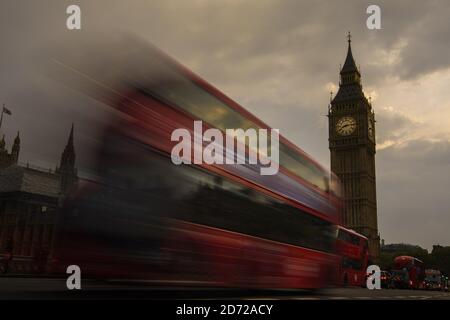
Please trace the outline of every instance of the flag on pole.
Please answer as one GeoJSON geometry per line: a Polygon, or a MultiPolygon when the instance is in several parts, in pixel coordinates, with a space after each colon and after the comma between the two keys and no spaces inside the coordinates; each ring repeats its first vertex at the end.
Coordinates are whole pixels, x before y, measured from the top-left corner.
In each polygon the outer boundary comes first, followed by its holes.
{"type": "Polygon", "coordinates": [[[12,115],[11,111],[5,107],[3,107],[3,112],[9,115],[12,115]]]}

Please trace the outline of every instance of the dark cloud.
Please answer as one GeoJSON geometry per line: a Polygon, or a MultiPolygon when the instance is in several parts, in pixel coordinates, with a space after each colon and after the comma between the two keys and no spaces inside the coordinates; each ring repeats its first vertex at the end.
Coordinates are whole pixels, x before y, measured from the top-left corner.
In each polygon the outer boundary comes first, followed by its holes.
{"type": "Polygon", "coordinates": [[[393,109],[386,108],[378,111],[376,115],[377,133],[377,141],[378,145],[382,145],[388,143],[397,143],[401,141],[406,139],[412,133],[420,128],[423,124],[410,118],[407,114],[404,114],[397,112],[393,109]]]}
{"type": "Polygon", "coordinates": [[[379,221],[379,226],[382,231],[382,236],[389,242],[398,242],[413,241],[429,248],[438,243],[445,245],[449,243],[447,230],[450,223],[450,211],[448,195],[450,188],[449,174],[450,170],[450,142],[433,142],[422,140],[417,140],[400,146],[390,147],[378,152],[377,162],[378,188],[377,194],[378,198],[379,221]]]}

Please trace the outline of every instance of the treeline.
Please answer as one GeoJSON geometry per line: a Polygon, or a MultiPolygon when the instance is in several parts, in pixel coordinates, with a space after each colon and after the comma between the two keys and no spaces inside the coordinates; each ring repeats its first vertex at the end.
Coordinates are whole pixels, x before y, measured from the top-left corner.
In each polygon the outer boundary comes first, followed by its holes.
{"type": "Polygon", "coordinates": [[[406,255],[415,257],[423,261],[427,269],[437,269],[447,276],[450,275],[450,247],[446,246],[434,245],[430,254],[426,249],[417,246],[406,244],[390,244],[381,247],[380,258],[380,262],[379,264],[382,270],[389,270],[393,269],[394,258],[402,255],[406,255]]]}

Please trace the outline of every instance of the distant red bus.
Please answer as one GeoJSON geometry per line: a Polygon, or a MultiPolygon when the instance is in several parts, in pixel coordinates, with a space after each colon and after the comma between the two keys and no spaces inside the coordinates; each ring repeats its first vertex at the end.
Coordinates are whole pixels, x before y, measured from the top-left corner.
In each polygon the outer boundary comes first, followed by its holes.
{"type": "Polygon", "coordinates": [[[408,277],[406,287],[412,289],[418,289],[423,287],[423,282],[425,278],[425,268],[424,263],[420,260],[414,257],[408,256],[399,256],[394,259],[394,270],[403,270],[408,273],[408,277]]]}
{"type": "Polygon", "coordinates": [[[336,247],[337,253],[341,256],[340,275],[340,281],[343,286],[364,286],[366,279],[366,272],[369,258],[368,243],[368,238],[350,229],[340,226],[338,229],[338,234],[336,242],[336,247]]]}
{"type": "MultiPolygon", "coordinates": [[[[336,228],[340,221],[339,185],[336,178],[288,140],[280,136],[280,171],[274,176],[261,176],[258,165],[241,164],[225,165],[211,164],[175,165],[171,162],[170,155],[175,142],[171,141],[171,134],[175,129],[184,128],[192,132],[193,121],[202,120],[206,128],[217,128],[223,132],[227,128],[270,128],[265,124],[215,88],[157,50],[152,48],[145,52],[146,60],[140,67],[141,77],[139,82],[129,70],[124,71],[123,79],[129,79],[127,89],[113,105],[120,117],[105,130],[104,139],[98,154],[98,179],[76,191],[66,203],[53,254],[53,269],[63,268],[68,264],[78,264],[86,275],[98,278],[141,279],[146,282],[242,287],[283,288],[317,288],[336,284],[339,256],[335,254],[336,228]]],[[[134,57],[129,57],[122,65],[137,61],[134,57]]]]}

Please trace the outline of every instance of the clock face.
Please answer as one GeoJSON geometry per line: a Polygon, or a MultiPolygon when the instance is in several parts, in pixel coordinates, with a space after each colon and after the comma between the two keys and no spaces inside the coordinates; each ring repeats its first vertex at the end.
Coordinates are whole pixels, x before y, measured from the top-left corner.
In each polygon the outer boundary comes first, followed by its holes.
{"type": "Polygon", "coordinates": [[[356,121],[354,118],[347,116],[340,118],[336,124],[336,132],[342,136],[346,136],[351,134],[355,131],[356,127],[356,121]]]}

